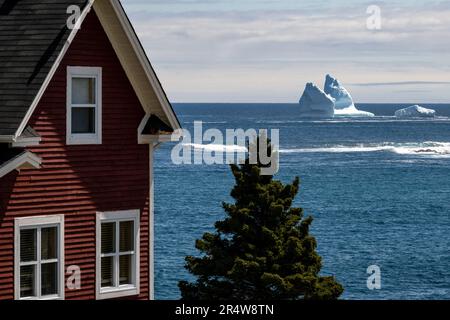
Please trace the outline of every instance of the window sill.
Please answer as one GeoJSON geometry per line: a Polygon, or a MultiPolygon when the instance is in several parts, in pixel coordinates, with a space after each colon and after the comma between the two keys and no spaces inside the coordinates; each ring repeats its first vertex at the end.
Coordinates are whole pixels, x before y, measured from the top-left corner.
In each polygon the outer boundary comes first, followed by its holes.
{"type": "Polygon", "coordinates": [[[120,298],[139,295],[140,294],[139,290],[140,289],[133,285],[130,285],[126,286],[122,286],[118,288],[102,288],[97,294],[97,300],[111,299],[116,298],[120,298]]]}
{"type": "Polygon", "coordinates": [[[96,135],[85,135],[79,134],[81,135],[72,135],[68,137],[67,141],[67,145],[98,145],[102,144],[102,142],[101,138],[96,135]]]}
{"type": "Polygon", "coordinates": [[[60,296],[46,296],[41,298],[33,297],[21,298],[18,300],[23,301],[47,301],[60,300],[64,300],[64,298],[60,296]]]}

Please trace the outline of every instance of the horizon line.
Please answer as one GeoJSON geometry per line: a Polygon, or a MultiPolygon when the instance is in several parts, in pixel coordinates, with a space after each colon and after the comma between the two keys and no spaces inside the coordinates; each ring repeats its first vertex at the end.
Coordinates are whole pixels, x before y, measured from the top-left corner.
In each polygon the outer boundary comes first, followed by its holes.
{"type": "MultiPolygon", "coordinates": [[[[172,101],[169,103],[174,104],[291,104],[295,105],[296,104],[300,104],[297,102],[213,102],[215,101],[207,102],[191,102],[193,101],[185,102],[172,102],[172,101]]],[[[355,105],[360,104],[370,105],[370,104],[374,105],[374,104],[378,105],[401,104],[415,105],[416,104],[422,104],[445,105],[450,105],[450,102],[355,102],[355,105]]]]}

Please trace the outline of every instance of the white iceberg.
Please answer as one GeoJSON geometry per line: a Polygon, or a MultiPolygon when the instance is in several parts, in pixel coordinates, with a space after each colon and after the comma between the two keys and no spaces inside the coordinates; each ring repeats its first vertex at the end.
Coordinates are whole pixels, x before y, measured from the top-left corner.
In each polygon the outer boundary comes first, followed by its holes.
{"type": "Polygon", "coordinates": [[[335,116],[352,117],[373,117],[375,114],[369,112],[358,110],[355,105],[352,97],[350,93],[342,86],[338,80],[327,73],[324,88],[324,92],[330,96],[335,100],[335,116]]]}
{"type": "Polygon", "coordinates": [[[301,98],[299,102],[300,106],[300,115],[304,117],[315,117],[330,118],[334,117],[335,105],[335,100],[314,84],[312,83],[307,83],[305,89],[301,98]]]}
{"type": "Polygon", "coordinates": [[[324,92],[326,93],[335,99],[335,109],[344,109],[354,107],[354,103],[352,98],[350,94],[344,87],[340,85],[339,81],[335,78],[328,74],[327,73],[324,88],[324,92]]]}
{"type": "Polygon", "coordinates": [[[399,118],[408,118],[406,117],[415,118],[431,118],[435,116],[436,115],[436,111],[434,110],[425,108],[418,105],[414,105],[403,109],[401,109],[395,112],[395,116],[399,118]]]}

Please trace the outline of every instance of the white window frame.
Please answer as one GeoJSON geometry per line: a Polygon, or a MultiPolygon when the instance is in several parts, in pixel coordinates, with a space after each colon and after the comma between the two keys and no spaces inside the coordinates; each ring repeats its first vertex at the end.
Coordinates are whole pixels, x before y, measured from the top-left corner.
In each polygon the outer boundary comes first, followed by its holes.
{"type": "MultiPolygon", "coordinates": [[[[96,299],[99,300],[117,298],[139,295],[140,293],[140,210],[129,210],[125,211],[103,212],[97,212],[96,231],[96,299]],[[133,285],[120,285],[115,287],[101,288],[101,260],[102,256],[101,247],[101,227],[102,223],[112,222],[116,222],[116,228],[119,227],[119,223],[123,221],[134,221],[134,238],[135,242],[134,259],[132,263],[132,273],[133,285]]],[[[117,283],[118,258],[114,259],[116,266],[114,275],[117,283]]],[[[119,250],[118,242],[120,240],[116,229],[116,251],[119,250]]],[[[122,253],[126,255],[130,253],[122,253]]]]}
{"type": "Polygon", "coordinates": [[[64,248],[64,215],[54,215],[50,216],[44,216],[21,218],[15,218],[14,257],[14,277],[15,299],[18,300],[64,300],[65,295],[64,248]],[[58,258],[53,262],[58,262],[58,273],[57,277],[58,281],[58,295],[40,296],[41,290],[41,274],[40,270],[41,262],[41,252],[39,244],[40,242],[40,230],[47,227],[57,227],[58,232],[57,236],[58,242],[58,258]],[[36,289],[39,296],[35,297],[29,297],[21,298],[20,281],[20,268],[23,264],[27,265],[27,263],[21,263],[20,258],[20,231],[26,229],[34,229],[38,227],[37,238],[37,252],[36,289]]]}
{"type": "Polygon", "coordinates": [[[79,145],[102,144],[102,67],[67,67],[67,87],[66,92],[67,92],[66,133],[66,141],[67,145],[79,145]],[[74,77],[79,78],[96,78],[96,105],[72,105],[72,80],[74,77]],[[95,134],[72,134],[72,107],[77,107],[79,108],[86,107],[90,108],[95,107],[95,134]]]}

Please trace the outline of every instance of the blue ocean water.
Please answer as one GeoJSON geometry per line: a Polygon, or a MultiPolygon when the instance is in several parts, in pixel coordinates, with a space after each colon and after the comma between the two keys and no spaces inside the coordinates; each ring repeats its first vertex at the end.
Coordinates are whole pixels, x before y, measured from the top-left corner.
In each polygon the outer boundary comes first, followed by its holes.
{"type": "MultiPolygon", "coordinates": [[[[307,214],[314,217],[312,232],[318,242],[318,250],[323,258],[323,274],[336,276],[345,288],[344,299],[450,299],[450,105],[423,104],[438,111],[439,118],[424,120],[399,120],[393,117],[395,110],[412,104],[358,104],[359,109],[375,113],[376,118],[342,118],[330,120],[306,121],[299,117],[296,104],[176,104],[175,108],[184,128],[191,129],[194,121],[203,121],[204,128],[231,129],[280,129],[280,171],[276,178],[289,183],[296,175],[302,179],[301,190],[295,204],[304,208],[307,214]],[[382,289],[372,291],[367,288],[367,267],[377,264],[381,269],[382,289]]],[[[213,230],[214,222],[224,217],[220,202],[231,200],[229,194],[234,182],[227,165],[173,165],[170,155],[173,144],[166,144],[156,153],[156,213],[156,299],[178,299],[180,295],[177,285],[178,281],[192,279],[183,266],[185,255],[198,255],[193,243],[205,232],[213,230]]]]}

